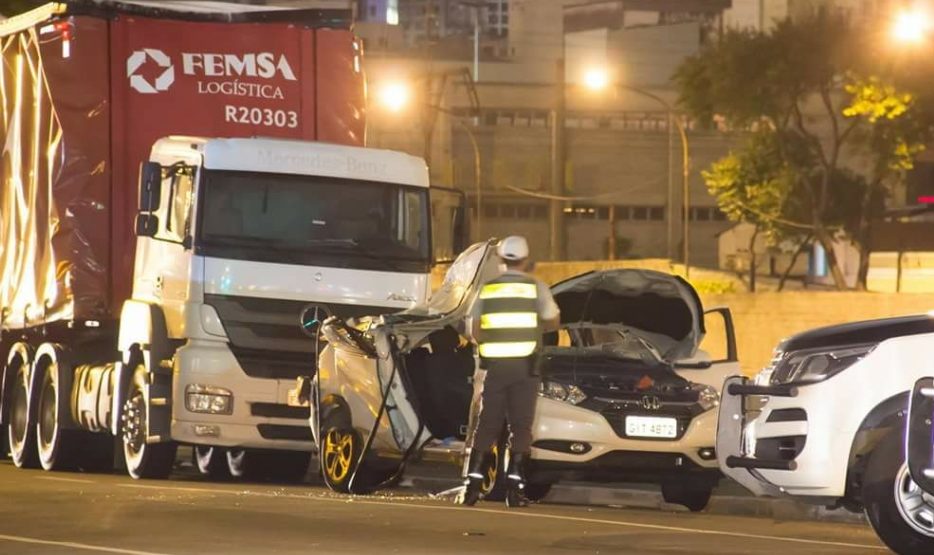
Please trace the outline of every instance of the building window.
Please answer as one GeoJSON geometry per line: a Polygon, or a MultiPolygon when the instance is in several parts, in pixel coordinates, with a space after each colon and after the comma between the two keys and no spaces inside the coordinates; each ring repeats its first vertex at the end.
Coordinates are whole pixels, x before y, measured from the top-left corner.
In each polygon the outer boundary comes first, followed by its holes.
{"type": "Polygon", "coordinates": [[[665,219],[664,214],[664,207],[660,206],[654,206],[649,208],[649,219],[655,221],[662,221],[665,219]]]}
{"type": "Polygon", "coordinates": [[[648,207],[641,206],[637,206],[632,208],[632,220],[643,221],[648,219],[648,207]]]}

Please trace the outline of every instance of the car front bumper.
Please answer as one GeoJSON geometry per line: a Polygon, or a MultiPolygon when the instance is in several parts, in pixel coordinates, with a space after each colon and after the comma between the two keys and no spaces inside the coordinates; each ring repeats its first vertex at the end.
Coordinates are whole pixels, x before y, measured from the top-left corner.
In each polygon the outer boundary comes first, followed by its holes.
{"type": "Polygon", "coordinates": [[[708,411],[695,417],[679,440],[634,439],[620,436],[601,413],[544,397],[539,397],[533,434],[533,466],[536,473],[547,473],[552,480],[560,477],[593,481],[667,481],[688,475],[696,476],[700,473],[715,478],[720,475],[713,451],[716,433],[717,411],[708,411]],[[583,452],[573,452],[572,448],[574,444],[582,446],[583,452]]]}

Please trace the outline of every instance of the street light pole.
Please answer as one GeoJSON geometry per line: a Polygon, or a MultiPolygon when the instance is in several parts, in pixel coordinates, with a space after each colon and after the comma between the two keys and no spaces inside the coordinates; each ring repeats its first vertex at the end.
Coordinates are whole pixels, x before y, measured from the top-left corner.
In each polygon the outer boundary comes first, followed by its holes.
{"type": "Polygon", "coordinates": [[[565,245],[564,218],[561,202],[556,198],[563,196],[565,192],[566,153],[565,134],[566,103],[565,98],[565,61],[563,57],[556,62],[557,80],[557,86],[555,92],[555,108],[552,115],[551,190],[553,197],[549,202],[550,260],[555,261],[566,259],[565,245]]]}

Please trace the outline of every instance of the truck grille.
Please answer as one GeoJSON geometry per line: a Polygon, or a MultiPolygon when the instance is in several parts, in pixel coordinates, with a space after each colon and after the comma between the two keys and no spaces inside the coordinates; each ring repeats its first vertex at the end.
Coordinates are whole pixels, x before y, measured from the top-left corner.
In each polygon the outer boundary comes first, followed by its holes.
{"type": "MultiPolygon", "coordinates": [[[[311,302],[290,300],[205,294],[205,303],[215,309],[227,334],[231,350],[246,374],[250,377],[272,379],[293,379],[299,376],[312,376],[316,367],[314,357],[315,344],[300,330],[300,317],[303,310],[311,302]]],[[[336,317],[347,318],[388,313],[391,309],[370,306],[314,303],[328,308],[336,317]]]]}

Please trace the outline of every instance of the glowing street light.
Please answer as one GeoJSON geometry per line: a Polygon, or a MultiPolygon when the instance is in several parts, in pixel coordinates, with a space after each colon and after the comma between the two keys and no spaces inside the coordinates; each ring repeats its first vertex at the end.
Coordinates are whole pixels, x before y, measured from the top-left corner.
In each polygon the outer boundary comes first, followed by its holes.
{"type": "Polygon", "coordinates": [[[912,9],[905,9],[897,13],[894,19],[891,31],[892,37],[897,41],[901,43],[911,43],[915,44],[923,42],[931,28],[931,22],[927,12],[920,8],[914,8],[912,9]]]}
{"type": "Polygon", "coordinates": [[[585,70],[583,82],[585,87],[593,91],[601,91],[607,88],[609,84],[609,75],[605,68],[594,67],[585,70]]]}
{"type": "Polygon", "coordinates": [[[410,90],[404,83],[398,82],[389,82],[381,85],[377,91],[377,99],[380,105],[392,112],[399,112],[403,110],[409,102],[410,98],[410,90]]]}

